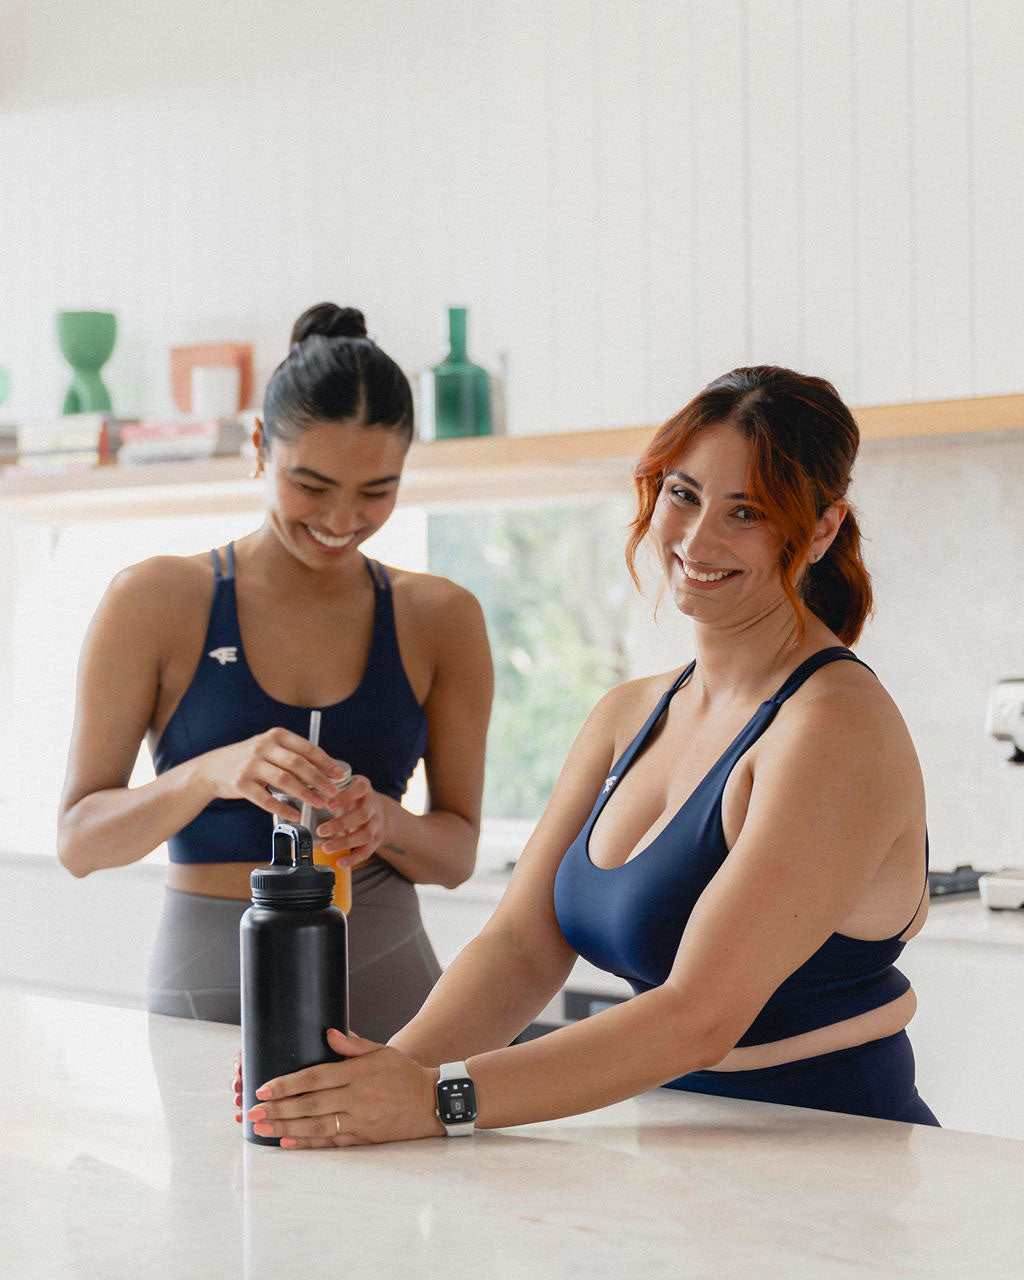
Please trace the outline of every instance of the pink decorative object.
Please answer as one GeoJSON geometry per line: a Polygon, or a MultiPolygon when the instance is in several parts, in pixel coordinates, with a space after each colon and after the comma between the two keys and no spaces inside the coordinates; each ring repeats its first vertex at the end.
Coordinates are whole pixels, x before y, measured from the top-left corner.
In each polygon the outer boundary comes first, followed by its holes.
{"type": "Polygon", "coordinates": [[[212,343],[192,346],[171,348],[171,375],[172,393],[175,404],[183,414],[193,413],[192,396],[192,371],[194,367],[213,366],[223,366],[236,367],[239,371],[239,400],[236,410],[244,409],[248,404],[252,394],[253,374],[253,354],[251,344],[225,343],[212,343]]]}

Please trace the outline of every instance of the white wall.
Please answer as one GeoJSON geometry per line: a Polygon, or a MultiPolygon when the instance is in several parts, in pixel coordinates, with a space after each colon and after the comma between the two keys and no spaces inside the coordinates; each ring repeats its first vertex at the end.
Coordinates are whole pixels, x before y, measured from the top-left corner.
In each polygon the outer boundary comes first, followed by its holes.
{"type": "Polygon", "coordinates": [[[709,378],[739,363],[778,361],[830,376],[853,404],[1018,391],[1024,326],[1024,258],[1019,249],[1019,211],[1023,203],[1024,6],[1010,0],[534,0],[499,6],[463,0],[285,1],[125,0],[5,0],[0,66],[0,356],[16,385],[6,416],[51,414],[68,381],[53,339],[53,314],[64,307],[116,310],[121,334],[107,377],[122,412],[168,410],[167,347],[218,338],[255,341],[261,381],[283,352],[291,318],[322,297],[363,305],[380,340],[412,371],[440,357],[439,309],[455,301],[471,305],[471,350],[492,368],[508,357],[511,431],[528,432],[661,420],[709,378]]]}
{"type": "Polygon", "coordinates": [[[984,734],[989,689],[996,678],[1024,674],[1024,430],[982,435],[865,442],[856,465],[852,490],[865,534],[864,556],[872,575],[877,610],[856,650],[876,671],[900,707],[916,745],[925,777],[933,867],[948,869],[965,862],[985,870],[1024,865],[1024,767],[1006,765],[1009,749],[984,734]]]}

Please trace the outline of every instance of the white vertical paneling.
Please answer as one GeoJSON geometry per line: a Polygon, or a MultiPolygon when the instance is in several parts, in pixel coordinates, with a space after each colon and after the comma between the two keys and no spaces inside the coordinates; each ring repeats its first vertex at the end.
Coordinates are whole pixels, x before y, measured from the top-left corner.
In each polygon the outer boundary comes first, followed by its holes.
{"type": "Polygon", "coordinates": [[[748,234],[749,238],[750,362],[800,368],[804,365],[804,200],[800,61],[799,56],[796,0],[748,0],[747,26],[749,195],[748,234]]]}
{"type": "Polygon", "coordinates": [[[696,390],[694,291],[695,186],[691,140],[693,135],[692,77],[689,72],[693,59],[685,10],[676,0],[649,0],[645,7],[644,56],[647,89],[645,106],[647,195],[644,275],[648,372],[640,421],[659,424],[685,404],[696,390]]]}
{"type": "Polygon", "coordinates": [[[916,312],[912,247],[912,202],[913,156],[909,130],[908,73],[909,37],[907,0],[859,0],[853,5],[855,101],[854,124],[854,165],[857,203],[858,375],[853,398],[866,402],[911,400],[914,386],[916,312]]]}
{"type": "Polygon", "coordinates": [[[802,173],[804,223],[803,240],[804,269],[803,318],[804,366],[808,372],[829,378],[847,400],[858,390],[857,199],[854,156],[851,0],[801,0],[798,22],[802,173]]]}
{"type": "Polygon", "coordinates": [[[1024,330],[1024,258],[1019,249],[1020,208],[1024,207],[1024,5],[1004,0],[531,0],[496,10],[469,0],[440,0],[428,7],[397,0],[328,9],[312,0],[280,8],[181,0],[173,14],[152,8],[115,42],[99,18],[121,16],[116,0],[94,0],[89,22],[39,6],[22,31],[22,67],[0,90],[4,180],[0,196],[0,359],[15,380],[8,416],[50,414],[60,402],[67,377],[53,338],[53,314],[63,306],[111,307],[122,329],[107,375],[119,409],[159,413],[170,409],[167,350],[172,344],[234,337],[255,343],[260,382],[280,356],[294,315],[321,297],[362,305],[382,343],[413,372],[442,355],[438,318],[446,303],[471,307],[471,353],[485,365],[508,355],[510,431],[527,432],[663,419],[712,376],[747,360],[785,361],[831,377],[851,402],[1017,391],[1024,330]]]}
{"type": "Polygon", "coordinates": [[[746,58],[744,6],[737,0],[695,0],[689,6],[692,60],[689,70],[693,83],[693,161],[695,192],[695,259],[693,304],[695,317],[697,381],[701,386],[724,371],[747,362],[749,330],[748,319],[749,262],[748,258],[744,75],[746,58]]]}
{"type": "Polygon", "coordinates": [[[495,237],[488,228],[494,259],[492,348],[488,356],[494,370],[507,376],[504,390],[509,421],[521,431],[541,431],[551,426],[551,390],[555,375],[548,324],[553,261],[552,229],[548,201],[551,184],[551,158],[548,147],[549,93],[544,45],[548,0],[521,0],[517,5],[500,7],[495,43],[499,57],[495,71],[495,135],[502,140],[495,157],[497,205],[509,222],[506,233],[495,237]]]}
{"type": "Polygon", "coordinates": [[[644,307],[645,281],[644,231],[647,214],[646,94],[643,90],[643,4],[622,5],[620,0],[598,0],[595,11],[596,161],[597,185],[597,251],[594,267],[598,282],[597,343],[602,356],[599,369],[601,403],[596,425],[611,426],[635,422],[646,382],[647,318],[644,307]]]}
{"type": "Polygon", "coordinates": [[[551,6],[546,36],[550,171],[549,204],[552,273],[548,330],[553,358],[550,429],[559,430],[593,426],[601,417],[601,364],[603,355],[598,344],[600,298],[596,268],[599,239],[597,216],[598,193],[595,64],[595,12],[589,1],[569,6],[558,4],[551,6]]]}
{"type": "Polygon", "coordinates": [[[973,183],[975,294],[976,393],[991,394],[1020,391],[1024,385],[1024,261],[1021,233],[1024,203],[1024,6],[995,0],[974,0],[969,9],[971,62],[973,183]]]}
{"type": "MultiPolygon", "coordinates": [[[[10,251],[14,231],[11,216],[11,198],[9,190],[0,189],[0,298],[10,298],[11,294],[11,279],[12,255],[10,251]]],[[[11,127],[11,122],[0,111],[0,154],[7,169],[12,169],[16,143],[15,132],[11,127]]],[[[11,352],[7,330],[10,325],[0,305],[0,368],[6,372],[11,352]]],[[[9,408],[6,404],[0,405],[0,423],[5,423],[8,419],[9,408]]],[[[4,690],[0,686],[0,698],[4,697],[4,690]]]]}
{"type": "Polygon", "coordinates": [[[9,252],[16,266],[12,272],[14,288],[2,301],[14,321],[14,332],[9,335],[12,346],[11,367],[15,385],[11,408],[13,415],[47,414],[59,411],[69,379],[55,337],[55,312],[65,306],[65,242],[63,236],[63,212],[72,201],[64,184],[70,164],[68,152],[73,146],[73,138],[60,111],[43,111],[23,114],[19,121],[22,131],[16,157],[21,166],[11,174],[10,190],[18,192],[18,199],[10,203],[13,231],[9,252]]]}
{"type": "Polygon", "coordinates": [[[966,32],[966,0],[912,0],[910,80],[911,84],[914,170],[914,242],[911,247],[915,280],[915,379],[912,396],[917,399],[939,399],[960,395],[973,384],[972,344],[968,108],[968,82],[966,32]]]}
{"type": "MultiPolygon", "coordinates": [[[[115,394],[114,405],[128,412],[160,414],[173,406],[167,375],[167,348],[190,341],[188,328],[182,328],[174,311],[175,301],[194,315],[204,304],[205,289],[197,288],[191,277],[175,275],[170,246],[173,238],[187,233],[193,214],[178,204],[176,114],[171,103],[132,104],[131,106],[138,150],[131,172],[129,200],[136,232],[122,249],[133,264],[135,285],[130,302],[119,307],[120,326],[119,347],[139,341],[146,352],[147,376],[140,400],[124,404],[115,394]]],[[[249,238],[247,249],[256,262],[257,244],[249,238]]]]}
{"type": "Polygon", "coordinates": [[[116,409],[123,413],[138,413],[147,402],[147,384],[161,399],[150,403],[158,411],[170,397],[166,360],[159,369],[162,379],[146,377],[147,365],[152,358],[156,376],[155,351],[151,351],[139,324],[139,259],[144,250],[145,205],[139,206],[137,196],[138,157],[147,149],[147,132],[137,110],[123,109],[113,118],[95,119],[92,136],[105,137],[106,143],[102,163],[102,179],[106,196],[103,206],[104,234],[94,237],[91,248],[101,250],[103,279],[108,304],[118,313],[118,338],[106,378],[117,385],[116,409]]]}

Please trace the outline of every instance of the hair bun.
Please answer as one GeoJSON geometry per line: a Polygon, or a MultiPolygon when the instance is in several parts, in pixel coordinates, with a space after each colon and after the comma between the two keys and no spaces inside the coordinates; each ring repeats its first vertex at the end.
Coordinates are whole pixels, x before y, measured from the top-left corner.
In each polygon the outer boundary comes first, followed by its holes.
{"type": "Polygon", "coordinates": [[[290,346],[294,348],[310,336],[319,335],[330,338],[368,338],[365,317],[360,310],[350,307],[340,307],[328,301],[311,306],[296,320],[291,333],[290,346]]]}

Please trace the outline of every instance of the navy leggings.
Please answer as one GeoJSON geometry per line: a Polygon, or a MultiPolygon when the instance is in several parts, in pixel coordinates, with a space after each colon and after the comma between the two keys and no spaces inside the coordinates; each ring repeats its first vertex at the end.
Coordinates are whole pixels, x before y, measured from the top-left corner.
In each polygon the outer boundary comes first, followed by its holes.
{"type": "Polygon", "coordinates": [[[896,1034],[855,1047],[768,1068],[742,1071],[699,1071],[688,1074],[665,1086],[692,1092],[781,1104],[933,1126],[940,1124],[916,1091],[914,1054],[905,1030],[896,1034]]]}

